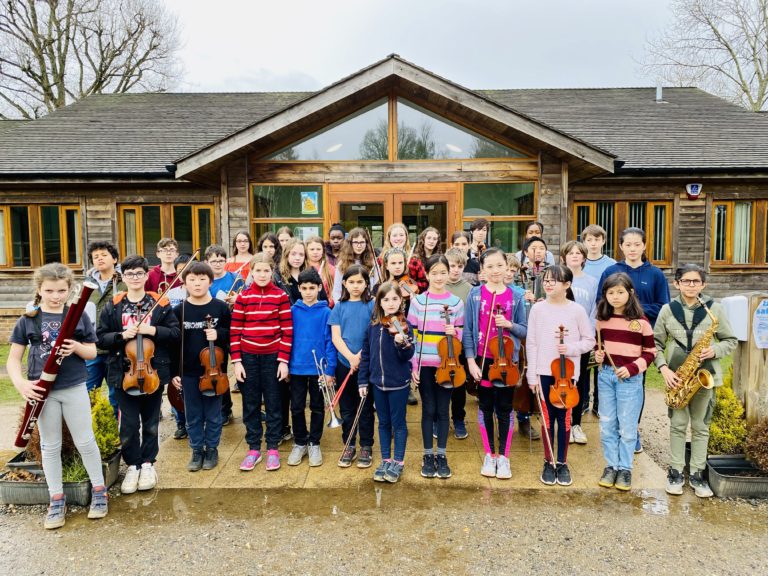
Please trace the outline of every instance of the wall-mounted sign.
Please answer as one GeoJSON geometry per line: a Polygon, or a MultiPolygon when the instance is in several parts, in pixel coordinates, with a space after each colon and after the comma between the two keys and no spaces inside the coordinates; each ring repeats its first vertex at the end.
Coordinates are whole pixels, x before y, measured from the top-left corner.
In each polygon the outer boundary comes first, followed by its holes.
{"type": "Polygon", "coordinates": [[[306,191],[301,193],[300,197],[301,205],[301,215],[319,215],[318,196],[318,191],[306,191]]]}
{"type": "Polygon", "coordinates": [[[686,190],[687,196],[689,200],[694,200],[698,199],[702,191],[703,185],[699,183],[690,183],[686,185],[686,190]]]}
{"type": "Polygon", "coordinates": [[[753,335],[757,348],[762,349],[768,349],[768,299],[763,299],[754,312],[752,325],[753,327],[753,335]]]}

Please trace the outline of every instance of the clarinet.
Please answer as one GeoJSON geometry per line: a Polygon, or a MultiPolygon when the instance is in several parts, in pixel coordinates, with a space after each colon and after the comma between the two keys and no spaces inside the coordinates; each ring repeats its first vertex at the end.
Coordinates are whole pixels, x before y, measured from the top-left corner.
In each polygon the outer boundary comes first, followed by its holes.
{"type": "Polygon", "coordinates": [[[86,280],[68,310],[67,314],[62,323],[61,329],[43,369],[39,380],[36,385],[45,389],[39,393],[43,396],[42,400],[29,400],[26,405],[21,427],[14,443],[17,448],[25,448],[27,445],[41,413],[47,397],[56,379],[61,364],[64,359],[59,352],[64,341],[72,337],[90,296],[93,291],[98,288],[93,282],[86,280]]]}

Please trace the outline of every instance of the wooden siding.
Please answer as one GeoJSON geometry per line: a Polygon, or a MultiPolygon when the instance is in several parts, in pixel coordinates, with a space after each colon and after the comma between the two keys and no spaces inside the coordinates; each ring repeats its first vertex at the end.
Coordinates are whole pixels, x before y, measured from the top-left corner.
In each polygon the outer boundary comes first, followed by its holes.
{"type": "Polygon", "coordinates": [[[567,230],[564,226],[563,214],[567,212],[565,202],[567,202],[567,183],[563,178],[563,163],[552,158],[541,157],[541,179],[538,210],[538,219],[544,226],[544,239],[549,250],[554,254],[558,253],[560,245],[567,240],[567,230]]]}

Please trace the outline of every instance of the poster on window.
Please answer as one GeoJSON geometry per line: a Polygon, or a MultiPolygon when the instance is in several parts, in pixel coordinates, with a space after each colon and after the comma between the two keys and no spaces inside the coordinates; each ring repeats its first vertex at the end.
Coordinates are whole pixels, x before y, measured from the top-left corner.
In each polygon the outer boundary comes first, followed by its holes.
{"type": "Polygon", "coordinates": [[[757,348],[762,349],[768,349],[768,299],[765,299],[760,302],[754,313],[753,320],[753,334],[757,348]]]}
{"type": "Polygon", "coordinates": [[[309,238],[320,235],[318,226],[299,226],[294,228],[294,235],[303,241],[307,241],[309,238]]]}
{"type": "Polygon", "coordinates": [[[301,215],[319,215],[318,196],[318,191],[306,191],[301,193],[301,215]]]}

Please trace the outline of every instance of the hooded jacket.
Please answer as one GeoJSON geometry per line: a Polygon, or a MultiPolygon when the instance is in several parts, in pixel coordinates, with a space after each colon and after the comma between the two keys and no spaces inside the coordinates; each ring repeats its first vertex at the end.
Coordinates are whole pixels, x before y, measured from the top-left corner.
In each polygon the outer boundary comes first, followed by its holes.
{"type": "MultiPolygon", "coordinates": [[[[101,314],[106,306],[112,299],[115,294],[127,290],[126,286],[121,280],[115,281],[110,280],[106,283],[103,293],[100,288],[92,292],[85,307],[85,311],[95,328],[97,328],[101,318],[101,314]]],[[[94,280],[97,285],[101,286],[100,273],[94,269],[90,271],[89,276],[94,280]]],[[[98,350],[98,354],[105,354],[108,352],[103,350],[98,350]]],[[[119,264],[115,271],[119,273],[119,264]]]]}
{"type": "Polygon", "coordinates": [[[670,301],[669,285],[662,271],[646,260],[638,268],[633,268],[624,261],[619,262],[606,268],[601,277],[597,288],[596,303],[601,299],[603,283],[607,277],[618,272],[626,273],[632,281],[636,293],[647,317],[653,327],[662,306],[670,301]]]}
{"type": "MultiPolygon", "coordinates": [[[[384,391],[390,391],[402,389],[409,386],[411,378],[411,360],[414,356],[415,346],[403,347],[395,343],[394,335],[378,323],[369,326],[364,339],[358,378],[358,388],[366,388],[369,383],[384,391]]],[[[413,332],[406,322],[403,328],[408,336],[412,338],[413,332]]]]}
{"type": "Polygon", "coordinates": [[[325,358],[324,368],[324,374],[328,376],[334,376],[337,358],[336,350],[332,342],[331,331],[328,321],[331,312],[327,301],[317,301],[313,306],[307,306],[303,300],[298,300],[291,308],[294,330],[294,334],[289,367],[289,373],[299,375],[317,375],[315,356],[318,362],[325,358]]]}

